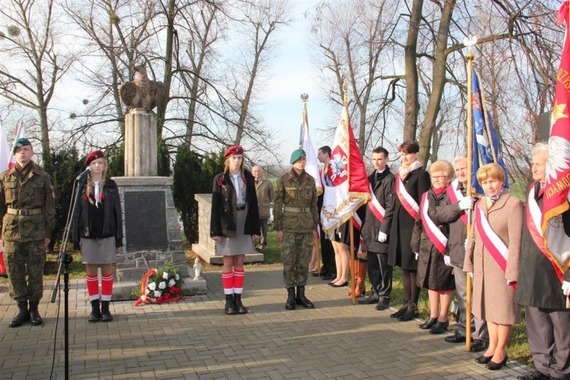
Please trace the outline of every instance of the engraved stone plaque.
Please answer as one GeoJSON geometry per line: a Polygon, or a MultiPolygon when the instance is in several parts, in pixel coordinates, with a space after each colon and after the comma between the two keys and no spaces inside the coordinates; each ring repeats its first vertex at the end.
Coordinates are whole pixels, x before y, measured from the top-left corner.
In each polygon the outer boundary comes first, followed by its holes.
{"type": "Polygon", "coordinates": [[[165,193],[162,191],[129,191],[124,193],[126,239],[127,251],[143,249],[164,249],[168,247],[167,226],[165,204],[165,193]]]}

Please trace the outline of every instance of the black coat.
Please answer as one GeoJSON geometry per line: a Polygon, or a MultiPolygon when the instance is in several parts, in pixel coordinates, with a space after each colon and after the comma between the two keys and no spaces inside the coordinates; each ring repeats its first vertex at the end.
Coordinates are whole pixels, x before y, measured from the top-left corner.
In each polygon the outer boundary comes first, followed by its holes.
{"type": "MultiPolygon", "coordinates": [[[[214,179],[213,184],[210,226],[210,237],[218,236],[231,237],[236,237],[237,200],[235,188],[230,177],[230,172],[226,172],[217,175],[214,179]]],[[[246,217],[244,231],[244,235],[260,235],[260,227],[259,212],[254,178],[248,170],[244,170],[245,183],[246,187],[246,217]]]]}
{"type": "MultiPolygon", "coordinates": [[[[414,252],[410,249],[410,244],[415,221],[408,213],[402,205],[397,195],[394,195],[394,211],[390,233],[390,240],[388,256],[388,264],[392,266],[398,266],[405,270],[412,271],[417,271],[417,263],[414,252]]],[[[410,172],[406,177],[403,183],[407,191],[415,201],[419,204],[421,195],[431,187],[430,175],[421,167],[410,172]]]]}
{"type": "Polygon", "coordinates": [[[369,252],[388,254],[390,238],[388,235],[387,241],[381,244],[378,240],[378,236],[380,231],[389,235],[391,226],[394,209],[394,200],[395,196],[394,189],[395,177],[393,173],[392,174],[387,166],[386,169],[376,177],[376,170],[368,178],[373,190],[374,195],[380,204],[385,210],[385,214],[382,222],[378,221],[368,206],[366,208],[366,214],[361,233],[364,241],[369,252]]]}
{"type": "MultiPolygon", "coordinates": [[[[515,303],[521,305],[548,309],[553,310],[565,310],[566,297],[562,294],[561,284],[555,272],[553,265],[537,246],[532,238],[528,228],[528,222],[525,214],[525,220],[522,239],[518,281],[515,297],[515,303]]],[[[566,211],[564,220],[565,224],[565,228],[568,232],[568,216],[570,216],[570,211],[566,211]]],[[[570,281],[570,270],[567,270],[564,275],[564,281],[570,281]]],[[[542,209],[543,198],[541,194],[537,200],[538,206],[542,209]]],[[[538,193],[538,187],[535,192],[538,193]]]]}
{"type": "MultiPolygon", "coordinates": [[[[115,181],[111,179],[106,179],[103,189],[103,198],[102,203],[104,214],[101,234],[98,238],[114,237],[116,248],[123,247],[123,230],[121,205],[118,187],[115,181]]],[[[79,191],[79,196],[77,199],[72,220],[72,240],[75,249],[79,249],[80,238],[93,238],[90,226],[92,222],[89,215],[89,208],[93,207],[89,202],[85,195],[86,189],[84,185],[79,191]]]]}

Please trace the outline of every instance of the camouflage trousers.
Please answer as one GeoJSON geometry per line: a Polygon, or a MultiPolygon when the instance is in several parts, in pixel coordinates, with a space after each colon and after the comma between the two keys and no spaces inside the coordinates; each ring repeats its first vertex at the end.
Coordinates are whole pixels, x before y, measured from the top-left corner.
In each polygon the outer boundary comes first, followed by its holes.
{"type": "Polygon", "coordinates": [[[43,294],[43,275],[45,260],[45,256],[44,239],[39,241],[21,242],[4,241],[4,257],[6,266],[6,270],[9,280],[9,296],[16,301],[24,301],[39,302],[43,294]]]}
{"type": "Polygon", "coordinates": [[[284,232],[282,251],[283,273],[285,287],[288,288],[298,286],[305,286],[308,279],[308,266],[311,259],[313,247],[313,232],[304,233],[284,232]]]}

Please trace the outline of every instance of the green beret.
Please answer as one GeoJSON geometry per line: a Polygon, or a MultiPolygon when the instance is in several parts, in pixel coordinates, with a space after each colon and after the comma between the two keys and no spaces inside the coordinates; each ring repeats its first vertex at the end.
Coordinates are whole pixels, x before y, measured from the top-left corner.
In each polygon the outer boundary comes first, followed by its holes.
{"type": "Polygon", "coordinates": [[[27,138],[23,137],[22,137],[17,139],[14,145],[13,152],[14,154],[16,151],[16,150],[24,146],[31,146],[31,143],[27,138]]]}
{"type": "Polygon", "coordinates": [[[298,161],[301,157],[305,157],[306,155],[305,151],[303,149],[299,148],[292,153],[290,161],[290,164],[293,164],[298,161]]]}

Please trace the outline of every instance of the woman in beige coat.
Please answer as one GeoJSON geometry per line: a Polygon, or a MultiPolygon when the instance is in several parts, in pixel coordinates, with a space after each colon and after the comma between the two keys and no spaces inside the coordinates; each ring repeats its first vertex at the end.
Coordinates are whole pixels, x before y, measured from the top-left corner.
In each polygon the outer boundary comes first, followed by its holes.
{"type": "Polygon", "coordinates": [[[504,187],[505,180],[503,168],[495,163],[482,166],[477,172],[477,179],[485,193],[485,197],[480,200],[475,207],[474,220],[466,248],[465,262],[463,270],[473,276],[473,313],[478,319],[487,321],[489,333],[489,346],[485,353],[474,360],[481,364],[485,364],[489,370],[499,370],[507,362],[506,346],[510,337],[512,326],[516,321],[518,312],[514,299],[519,263],[524,211],[522,202],[511,194],[504,187]],[[493,235],[498,239],[491,243],[493,235]],[[483,229],[488,232],[482,234],[483,229]]]}

